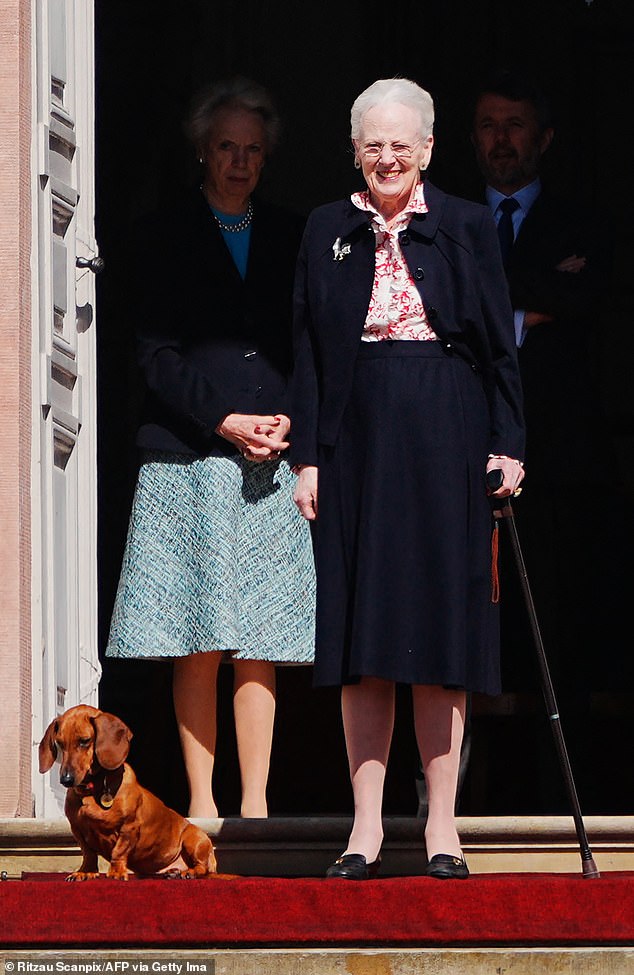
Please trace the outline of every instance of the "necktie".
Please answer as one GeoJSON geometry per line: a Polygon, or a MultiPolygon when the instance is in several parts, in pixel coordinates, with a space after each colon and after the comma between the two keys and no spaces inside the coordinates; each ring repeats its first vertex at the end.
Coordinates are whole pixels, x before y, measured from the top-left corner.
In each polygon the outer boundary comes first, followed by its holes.
{"type": "Polygon", "coordinates": [[[512,197],[504,199],[500,204],[498,208],[501,213],[497,226],[499,240],[504,264],[507,264],[508,259],[514,239],[514,233],[512,219],[512,214],[521,205],[512,197]]]}

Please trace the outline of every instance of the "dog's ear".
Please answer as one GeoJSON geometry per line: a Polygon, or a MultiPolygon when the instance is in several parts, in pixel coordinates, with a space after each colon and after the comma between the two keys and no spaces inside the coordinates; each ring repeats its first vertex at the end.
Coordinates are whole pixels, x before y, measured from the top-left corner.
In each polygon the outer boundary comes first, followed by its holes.
{"type": "Polygon", "coordinates": [[[55,740],[59,727],[58,719],[54,719],[47,729],[39,745],[38,754],[39,752],[39,769],[40,773],[44,773],[50,770],[56,760],[57,754],[57,749],[55,740]]]}
{"type": "Polygon", "coordinates": [[[126,759],[128,755],[132,733],[126,724],[116,716],[105,712],[101,712],[93,718],[96,733],[95,740],[95,753],[101,766],[106,769],[114,769],[119,767],[126,759]]]}

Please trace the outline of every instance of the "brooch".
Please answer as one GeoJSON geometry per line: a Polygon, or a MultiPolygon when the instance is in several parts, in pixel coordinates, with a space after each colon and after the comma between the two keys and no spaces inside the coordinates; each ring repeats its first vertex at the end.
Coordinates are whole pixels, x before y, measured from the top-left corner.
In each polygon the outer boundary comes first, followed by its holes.
{"type": "Polygon", "coordinates": [[[340,236],[335,241],[332,247],[333,253],[333,261],[341,261],[351,253],[351,243],[346,243],[342,245],[340,236]]]}

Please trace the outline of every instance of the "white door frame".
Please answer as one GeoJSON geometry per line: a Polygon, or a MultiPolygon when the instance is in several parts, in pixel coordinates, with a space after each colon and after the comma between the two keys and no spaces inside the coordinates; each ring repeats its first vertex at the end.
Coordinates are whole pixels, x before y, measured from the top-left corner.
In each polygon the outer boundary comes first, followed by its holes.
{"type": "MultiPolygon", "coordinates": [[[[97,252],[94,230],[94,40],[93,3],[88,0],[35,0],[33,10],[33,257],[33,322],[32,367],[33,384],[32,521],[33,743],[35,747],[51,719],[77,703],[96,704],[100,671],[97,646],[96,376],[95,283],[90,267],[76,268],[77,258],[89,263],[97,252]]],[[[37,817],[58,817],[63,810],[64,789],[59,785],[57,766],[45,777],[39,775],[36,757],[33,769],[34,812],[37,817]]]]}

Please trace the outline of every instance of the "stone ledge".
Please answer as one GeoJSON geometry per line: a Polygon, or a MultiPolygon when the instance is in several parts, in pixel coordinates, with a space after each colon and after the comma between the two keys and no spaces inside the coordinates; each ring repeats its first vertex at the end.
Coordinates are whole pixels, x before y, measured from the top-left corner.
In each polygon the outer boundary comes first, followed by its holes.
{"type": "MultiPolygon", "coordinates": [[[[329,975],[349,973],[356,975],[438,975],[445,972],[454,975],[483,975],[496,972],[506,975],[551,975],[564,972],[576,975],[634,975],[634,949],[614,947],[557,948],[540,947],[532,948],[422,948],[400,949],[378,948],[310,949],[256,948],[245,950],[184,949],[172,947],[167,949],[110,950],[91,951],[91,958],[129,963],[128,974],[133,971],[133,965],[143,961],[151,967],[154,960],[199,963],[203,959],[215,975],[304,975],[329,975]]],[[[23,960],[34,963],[54,963],[62,957],[67,961],[86,961],[86,952],[81,950],[33,951],[0,949],[0,962],[23,960]]]]}
{"type": "MultiPolygon", "coordinates": [[[[342,851],[348,836],[350,821],[347,817],[277,817],[263,820],[229,819],[195,820],[215,841],[220,871],[255,876],[322,876],[327,866],[342,851]]],[[[581,872],[580,853],[572,816],[549,817],[459,817],[458,826],[467,859],[472,873],[545,872],[581,872]]],[[[0,869],[12,878],[24,872],[66,872],[77,868],[80,853],[66,819],[16,819],[0,819],[0,869]]],[[[583,819],[594,860],[599,871],[634,870],[634,816],[590,816],[583,819]]],[[[421,840],[422,821],[414,817],[385,817],[382,875],[404,876],[422,873],[426,860],[421,840]]]]}

